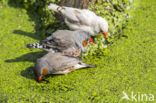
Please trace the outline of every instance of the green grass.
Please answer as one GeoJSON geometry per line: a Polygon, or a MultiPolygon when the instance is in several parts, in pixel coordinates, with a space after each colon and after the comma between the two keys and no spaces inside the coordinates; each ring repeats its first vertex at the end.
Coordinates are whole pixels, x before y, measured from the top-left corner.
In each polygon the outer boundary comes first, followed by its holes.
{"type": "MultiPolygon", "coordinates": [[[[122,92],[125,91],[129,96],[133,90],[134,94],[139,92],[141,93],[152,94],[156,96],[156,83],[155,78],[156,70],[156,57],[155,53],[156,49],[156,11],[156,7],[155,9],[156,1],[154,0],[135,0],[130,12],[131,16],[127,27],[124,31],[124,35],[128,35],[128,39],[124,37],[117,41],[111,45],[104,52],[107,54],[99,54],[99,56],[93,56],[87,57],[84,61],[94,64],[98,67],[96,68],[92,68],[79,70],[71,73],[67,75],[50,76],[42,83],[37,83],[34,79],[34,75],[32,71],[33,66],[36,59],[43,56],[44,52],[35,49],[31,50],[26,48],[25,45],[28,43],[32,43],[36,42],[40,39],[38,35],[35,34],[35,23],[31,20],[27,14],[26,10],[24,10],[7,6],[0,7],[0,103],[51,103],[55,102],[78,103],[87,103],[92,102],[97,103],[106,102],[110,103],[121,102],[126,103],[130,101],[126,100],[120,101],[121,97],[123,96],[122,92]]],[[[142,101],[145,103],[147,101],[142,101]]]]}

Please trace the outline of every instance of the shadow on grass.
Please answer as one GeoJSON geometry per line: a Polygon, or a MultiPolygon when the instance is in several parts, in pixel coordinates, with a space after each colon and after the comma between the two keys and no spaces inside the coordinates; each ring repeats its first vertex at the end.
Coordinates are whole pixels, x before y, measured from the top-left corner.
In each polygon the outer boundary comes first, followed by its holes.
{"type": "Polygon", "coordinates": [[[37,40],[41,40],[40,39],[39,35],[35,35],[35,33],[27,32],[20,30],[14,30],[13,33],[26,36],[30,37],[37,40]]]}
{"type": "MultiPolygon", "coordinates": [[[[5,62],[9,63],[16,62],[24,62],[22,61],[26,62],[24,61],[30,62],[34,62],[39,58],[46,54],[46,52],[44,51],[40,51],[42,52],[31,52],[23,55],[14,59],[5,60],[5,62]]],[[[21,74],[23,77],[27,77],[26,78],[35,80],[35,76],[33,72],[33,68],[35,67],[29,67],[25,69],[26,70],[21,71],[21,74]]]]}
{"type": "Polygon", "coordinates": [[[34,62],[38,59],[36,58],[39,58],[46,54],[46,52],[44,51],[40,51],[42,52],[31,52],[23,55],[14,59],[9,59],[4,61],[8,63],[15,62],[22,62],[23,61],[34,62]]]}
{"type": "MultiPolygon", "coordinates": [[[[28,53],[14,59],[5,60],[5,62],[9,63],[16,62],[24,62],[22,61],[27,62],[25,61],[30,62],[34,62],[39,58],[48,53],[44,51],[39,51],[41,52],[34,52],[28,53]]],[[[36,80],[35,76],[33,72],[33,68],[35,68],[31,66],[31,67],[26,68],[26,69],[21,71],[21,75],[26,78],[34,80],[36,80]]],[[[49,77],[53,77],[58,76],[60,75],[47,75],[46,77],[45,75],[43,79],[44,83],[51,83],[46,79],[49,77]]]]}
{"type": "MultiPolygon", "coordinates": [[[[23,31],[19,30],[15,30],[14,33],[24,35],[29,36],[33,38],[38,40],[39,39],[41,38],[36,38],[37,36],[39,37],[39,35],[42,39],[46,37],[47,36],[48,36],[53,32],[59,29],[67,29],[67,26],[62,22],[64,21],[62,16],[58,14],[54,14],[53,16],[60,22],[56,22],[49,24],[46,26],[42,22],[43,17],[40,17],[42,16],[37,13],[42,11],[39,10],[41,10],[39,7],[27,7],[27,13],[30,18],[30,21],[34,21],[35,25],[35,32],[34,34],[32,33],[27,33],[23,31]],[[40,34],[36,36],[33,36],[35,34],[40,34]]],[[[25,9],[24,6],[25,5],[23,1],[24,0],[8,0],[8,5],[15,8],[25,9]]],[[[43,3],[42,6],[43,7],[44,7],[47,5],[43,3]]],[[[43,15],[47,15],[46,14],[43,10],[42,13],[43,11],[43,15]]]]}
{"type": "Polygon", "coordinates": [[[35,76],[33,72],[33,68],[35,67],[30,67],[26,68],[26,69],[21,71],[21,75],[26,78],[30,79],[35,80],[35,76]]]}
{"type": "MultiPolygon", "coordinates": [[[[30,66],[32,67],[25,68],[27,69],[21,71],[21,76],[22,76],[29,79],[33,80],[37,80],[36,79],[35,75],[33,71],[34,67],[30,66]]],[[[50,83],[48,79],[50,77],[62,76],[63,75],[59,75],[49,74],[51,75],[47,75],[43,77],[42,81],[47,84],[50,83]]]]}

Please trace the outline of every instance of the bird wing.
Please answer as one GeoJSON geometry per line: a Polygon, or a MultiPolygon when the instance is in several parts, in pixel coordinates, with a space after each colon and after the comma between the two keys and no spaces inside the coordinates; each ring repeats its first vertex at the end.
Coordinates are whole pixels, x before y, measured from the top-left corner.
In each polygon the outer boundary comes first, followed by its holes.
{"type": "Polygon", "coordinates": [[[76,47],[75,43],[74,42],[73,35],[72,37],[73,33],[74,32],[67,30],[60,30],[60,31],[53,33],[53,40],[56,44],[59,49],[60,47],[63,48],[65,49],[63,50],[68,49],[72,47],[76,47]]]}
{"type": "Polygon", "coordinates": [[[52,34],[52,39],[50,40],[46,40],[39,42],[42,44],[47,46],[48,47],[60,50],[61,51],[74,47],[75,49],[76,46],[74,42],[73,36],[72,35],[72,31],[66,30],[59,30],[55,32],[52,34]]]}
{"type": "Polygon", "coordinates": [[[47,58],[47,62],[49,66],[53,68],[54,71],[60,71],[65,69],[66,68],[72,67],[80,62],[80,59],[75,57],[62,55],[61,53],[51,53],[47,58]]]}
{"type": "Polygon", "coordinates": [[[93,21],[94,23],[94,19],[95,21],[97,16],[92,11],[84,9],[81,10],[79,9],[68,7],[63,7],[65,8],[61,10],[62,15],[64,15],[66,20],[69,22],[81,24],[79,25],[90,25],[93,21]]]}
{"type": "Polygon", "coordinates": [[[80,25],[85,25],[90,26],[93,22],[94,24],[94,22],[96,19],[96,15],[92,12],[88,10],[84,9],[79,12],[81,13],[77,13],[76,16],[80,23],[80,25]]]}
{"type": "Polygon", "coordinates": [[[78,9],[69,7],[63,7],[62,11],[61,9],[61,14],[65,16],[64,17],[72,22],[73,21],[74,22],[78,22],[79,21],[77,17],[76,16],[76,12],[73,11],[78,11],[78,9]]]}
{"type": "Polygon", "coordinates": [[[75,30],[83,30],[91,33],[91,35],[93,35],[95,30],[94,29],[98,27],[97,22],[97,15],[95,15],[95,13],[91,11],[84,9],[82,10],[78,9],[72,8],[68,11],[70,11],[70,14],[67,10],[65,13],[67,12],[67,14],[62,14],[65,15],[65,22],[69,27],[70,29],[75,30]]]}

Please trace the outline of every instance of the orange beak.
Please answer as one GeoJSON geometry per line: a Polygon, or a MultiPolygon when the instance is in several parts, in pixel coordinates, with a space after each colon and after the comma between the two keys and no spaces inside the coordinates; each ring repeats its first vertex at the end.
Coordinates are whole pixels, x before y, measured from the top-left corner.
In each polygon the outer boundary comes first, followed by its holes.
{"type": "Polygon", "coordinates": [[[92,43],[93,41],[93,39],[91,37],[89,43],[92,43]]]}
{"type": "Polygon", "coordinates": [[[40,83],[42,79],[42,77],[41,76],[37,78],[37,82],[39,82],[40,83]]]}
{"type": "Polygon", "coordinates": [[[105,32],[104,35],[105,38],[107,38],[107,32],[105,32]]]}
{"type": "Polygon", "coordinates": [[[90,37],[89,44],[93,45],[93,39],[91,38],[90,37]]]}

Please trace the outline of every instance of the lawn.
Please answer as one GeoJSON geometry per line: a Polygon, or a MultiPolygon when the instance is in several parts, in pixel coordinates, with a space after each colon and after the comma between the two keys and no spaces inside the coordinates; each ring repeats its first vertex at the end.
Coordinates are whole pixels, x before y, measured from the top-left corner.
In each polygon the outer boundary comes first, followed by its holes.
{"type": "Polygon", "coordinates": [[[37,58],[41,57],[47,53],[40,50],[32,49],[28,49],[25,45],[29,43],[34,43],[40,40],[39,35],[35,34],[35,21],[31,19],[26,10],[7,5],[3,6],[0,3],[0,71],[0,103],[52,103],[56,102],[75,103],[100,103],[105,102],[112,103],[121,102],[125,103],[137,101],[140,101],[144,103],[150,102],[152,99],[152,95],[156,96],[156,39],[156,0],[135,0],[130,11],[131,17],[126,28],[124,29],[123,34],[128,36],[128,38],[123,37],[114,43],[108,46],[108,48],[103,51],[106,54],[100,54],[97,56],[89,56],[84,59],[85,62],[93,64],[97,66],[97,68],[92,68],[84,69],[72,72],[67,75],[52,75],[45,79],[47,80],[41,83],[37,83],[34,78],[34,75],[32,69],[37,58]],[[123,95],[123,91],[128,95],[131,100],[122,100],[123,95]],[[147,101],[144,97],[143,100],[139,99],[142,94],[147,94],[147,101]],[[132,91],[136,96],[135,100],[131,98],[132,91]]]}

